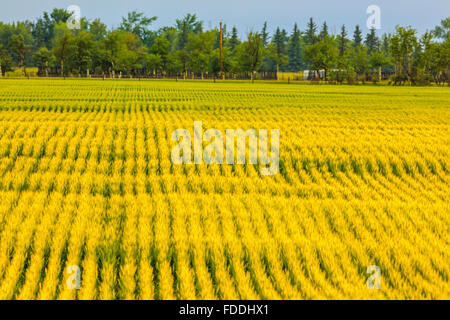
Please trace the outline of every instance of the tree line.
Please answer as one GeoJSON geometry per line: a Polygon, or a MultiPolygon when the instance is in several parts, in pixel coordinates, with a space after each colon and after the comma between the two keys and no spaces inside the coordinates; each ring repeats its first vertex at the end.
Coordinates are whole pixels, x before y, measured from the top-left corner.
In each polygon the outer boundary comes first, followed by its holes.
{"type": "Polygon", "coordinates": [[[25,75],[29,66],[39,67],[39,75],[82,76],[101,75],[113,78],[124,76],[164,76],[175,75],[180,77],[218,75],[222,68],[223,72],[234,74],[245,73],[253,79],[261,73],[297,72],[301,70],[312,70],[309,77],[339,83],[353,83],[361,81],[381,81],[383,74],[391,74],[391,81],[395,84],[427,84],[433,82],[440,84],[448,82],[450,77],[449,65],[450,57],[450,18],[445,19],[434,29],[419,36],[416,30],[411,27],[396,27],[395,33],[378,36],[374,28],[364,36],[360,27],[356,26],[351,35],[344,24],[338,35],[330,34],[326,21],[319,27],[311,17],[305,30],[301,31],[296,23],[290,33],[280,27],[270,36],[266,22],[260,32],[250,31],[244,39],[240,39],[236,26],[229,30],[224,24],[222,56],[220,50],[220,33],[218,28],[207,30],[194,13],[177,20],[175,25],[152,30],[151,25],[158,17],[147,17],[142,13],[134,11],[127,14],[118,28],[111,30],[99,19],[89,21],[85,18],[80,19],[80,29],[72,30],[67,23],[72,14],[63,9],[55,9],[50,13],[45,12],[35,21],[26,21],[7,24],[0,22],[0,76],[15,68],[22,68],[25,75]]]}

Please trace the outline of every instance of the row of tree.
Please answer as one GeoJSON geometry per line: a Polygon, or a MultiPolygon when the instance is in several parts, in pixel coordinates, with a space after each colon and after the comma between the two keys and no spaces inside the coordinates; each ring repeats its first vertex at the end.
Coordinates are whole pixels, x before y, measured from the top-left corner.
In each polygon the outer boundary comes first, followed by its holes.
{"type": "Polygon", "coordinates": [[[397,27],[394,34],[384,34],[379,38],[373,28],[365,37],[358,25],[350,38],[344,25],[338,35],[330,34],[326,22],[319,28],[311,17],[305,30],[301,32],[296,23],[290,35],[286,30],[277,28],[273,35],[269,35],[267,22],[260,32],[249,32],[245,40],[240,40],[236,26],[229,33],[225,25],[223,31],[223,49],[220,55],[220,33],[218,29],[204,30],[203,24],[194,14],[187,14],[184,18],[176,20],[175,26],[153,30],[149,27],[157,18],[133,11],[124,17],[119,28],[110,31],[100,19],[91,20],[81,19],[80,28],[73,30],[66,23],[72,15],[63,9],[55,9],[50,14],[46,12],[34,22],[27,21],[8,24],[0,23],[0,76],[15,67],[21,67],[26,75],[26,66],[38,66],[40,75],[58,74],[88,76],[92,74],[105,75],[114,78],[123,75],[140,76],[147,75],[175,75],[179,76],[217,74],[221,69],[221,58],[223,71],[229,73],[247,73],[253,78],[259,72],[296,72],[307,69],[313,70],[311,76],[342,83],[367,80],[380,81],[383,74],[393,74],[392,79],[395,84],[405,83],[424,84],[431,82],[441,83],[449,81],[450,41],[450,17],[444,20],[432,31],[428,31],[419,37],[412,27],[397,27]]]}

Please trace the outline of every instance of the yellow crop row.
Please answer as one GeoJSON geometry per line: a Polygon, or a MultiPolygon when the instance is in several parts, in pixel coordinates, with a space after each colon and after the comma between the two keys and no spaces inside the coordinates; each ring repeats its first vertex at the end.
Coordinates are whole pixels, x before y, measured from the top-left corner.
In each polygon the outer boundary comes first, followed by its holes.
{"type": "Polygon", "coordinates": [[[450,116],[448,88],[421,88],[298,86],[283,84],[196,83],[146,81],[4,80],[0,85],[0,299],[448,299],[450,295],[449,277],[450,175],[450,116]],[[194,138],[193,121],[202,121],[204,129],[279,129],[279,174],[262,176],[258,164],[197,164],[175,165],[171,160],[171,151],[177,142],[170,139],[174,130],[185,127],[194,138]],[[369,265],[380,269],[381,289],[370,289],[367,284],[369,265]]]}

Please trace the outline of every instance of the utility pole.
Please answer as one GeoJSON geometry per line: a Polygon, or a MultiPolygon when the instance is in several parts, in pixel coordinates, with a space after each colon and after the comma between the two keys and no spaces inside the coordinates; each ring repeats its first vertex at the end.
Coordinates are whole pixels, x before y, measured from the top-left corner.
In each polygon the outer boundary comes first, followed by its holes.
{"type": "Polygon", "coordinates": [[[224,76],[223,73],[223,33],[222,22],[220,22],[220,77],[222,80],[224,76]]]}

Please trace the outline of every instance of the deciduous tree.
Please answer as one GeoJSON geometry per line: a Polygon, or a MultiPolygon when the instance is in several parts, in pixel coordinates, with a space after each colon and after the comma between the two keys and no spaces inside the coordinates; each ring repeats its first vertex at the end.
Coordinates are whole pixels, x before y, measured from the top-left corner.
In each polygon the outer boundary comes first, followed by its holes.
{"type": "Polygon", "coordinates": [[[264,52],[263,42],[259,33],[249,32],[247,39],[248,40],[241,44],[239,55],[239,62],[242,70],[251,74],[252,83],[254,80],[254,74],[262,64],[264,52]]]}
{"type": "Polygon", "coordinates": [[[328,72],[331,68],[335,66],[338,55],[338,50],[329,35],[323,39],[315,44],[306,48],[305,57],[311,64],[312,69],[320,73],[320,69],[325,71],[325,80],[327,80],[328,72]]]}

